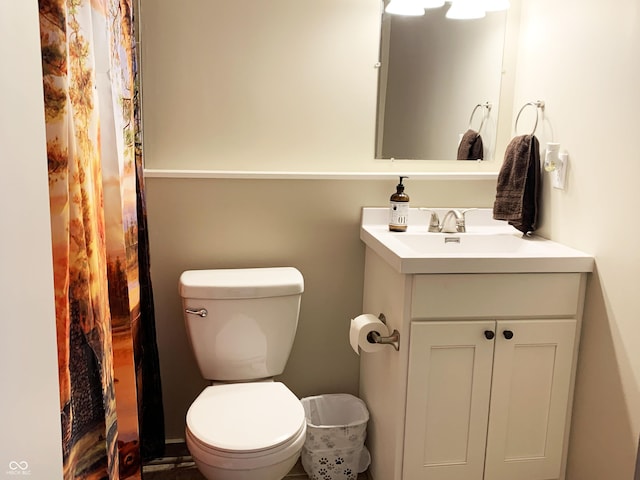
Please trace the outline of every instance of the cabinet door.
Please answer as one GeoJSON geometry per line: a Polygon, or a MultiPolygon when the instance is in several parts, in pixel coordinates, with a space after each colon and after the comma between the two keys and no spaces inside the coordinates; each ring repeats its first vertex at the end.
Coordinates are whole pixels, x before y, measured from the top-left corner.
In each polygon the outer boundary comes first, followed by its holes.
{"type": "Polygon", "coordinates": [[[472,322],[456,321],[452,322],[413,322],[411,328],[403,471],[403,480],[481,480],[483,476],[494,339],[490,338],[495,330],[495,321],[478,321],[472,322]]]}
{"type": "Polygon", "coordinates": [[[525,321],[497,321],[489,426],[487,440],[487,454],[485,480],[540,480],[557,479],[560,475],[574,348],[576,320],[547,320],[525,321]]]}

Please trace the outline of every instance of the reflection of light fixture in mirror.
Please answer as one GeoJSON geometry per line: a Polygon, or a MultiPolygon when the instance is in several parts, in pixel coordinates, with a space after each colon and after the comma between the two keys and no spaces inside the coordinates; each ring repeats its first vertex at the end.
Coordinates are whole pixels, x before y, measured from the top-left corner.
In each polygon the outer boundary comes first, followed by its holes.
{"type": "Polygon", "coordinates": [[[419,0],[419,2],[418,2],[422,8],[427,9],[433,9],[442,7],[445,3],[445,0],[419,0]]]}
{"type": "Polygon", "coordinates": [[[421,16],[425,14],[424,7],[421,6],[420,3],[414,0],[390,0],[384,11],[391,14],[405,15],[408,16],[421,16]]]}
{"type": "Polygon", "coordinates": [[[483,0],[482,3],[483,9],[487,12],[494,12],[501,11],[509,9],[510,5],[509,0],[483,0]]]}
{"type": "Polygon", "coordinates": [[[446,14],[446,18],[451,19],[476,19],[485,17],[485,11],[476,0],[453,0],[451,6],[446,14]]]}

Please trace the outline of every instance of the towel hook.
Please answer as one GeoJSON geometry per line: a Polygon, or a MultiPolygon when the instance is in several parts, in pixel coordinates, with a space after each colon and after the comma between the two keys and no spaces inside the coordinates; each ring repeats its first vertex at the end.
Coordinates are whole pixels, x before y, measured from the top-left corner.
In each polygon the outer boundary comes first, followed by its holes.
{"type": "Polygon", "coordinates": [[[533,106],[536,107],[536,117],[534,126],[532,131],[529,135],[533,135],[537,129],[539,117],[538,112],[538,108],[544,112],[545,105],[544,101],[539,100],[535,102],[529,102],[523,105],[517,115],[515,123],[515,130],[516,136],[518,129],[518,123],[520,116],[525,108],[529,106],[533,106]]]}
{"type": "Polygon", "coordinates": [[[483,103],[485,104],[477,104],[473,109],[469,120],[469,124],[468,129],[471,129],[474,116],[478,108],[482,108],[483,113],[481,122],[477,132],[480,133],[484,124],[485,120],[488,116],[492,108],[492,104],[488,102],[483,103]]]}

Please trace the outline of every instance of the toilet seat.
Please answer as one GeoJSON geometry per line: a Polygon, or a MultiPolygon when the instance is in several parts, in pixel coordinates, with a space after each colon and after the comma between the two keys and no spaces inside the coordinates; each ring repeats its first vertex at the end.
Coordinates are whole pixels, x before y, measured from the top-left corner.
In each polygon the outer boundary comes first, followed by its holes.
{"type": "Polygon", "coordinates": [[[258,468],[288,457],[301,449],[306,436],[306,422],[304,410],[300,401],[286,386],[279,382],[256,382],[212,386],[205,388],[192,404],[187,414],[187,425],[186,432],[188,444],[208,461],[212,465],[225,465],[225,468],[232,468],[239,461],[243,468],[258,468]]]}

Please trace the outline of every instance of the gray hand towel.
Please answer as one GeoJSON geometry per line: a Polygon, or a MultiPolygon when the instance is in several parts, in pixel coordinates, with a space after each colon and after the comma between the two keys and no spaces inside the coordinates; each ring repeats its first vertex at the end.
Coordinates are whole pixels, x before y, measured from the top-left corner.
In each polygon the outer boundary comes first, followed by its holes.
{"type": "Polygon", "coordinates": [[[483,140],[479,133],[471,129],[469,129],[464,133],[459,145],[457,153],[457,160],[482,160],[484,155],[483,140]]]}
{"type": "Polygon", "coordinates": [[[536,137],[532,135],[524,135],[513,138],[506,150],[504,162],[498,176],[496,198],[493,209],[493,218],[499,220],[505,220],[525,234],[534,231],[537,223],[539,195],[541,181],[539,143],[536,137]]]}

